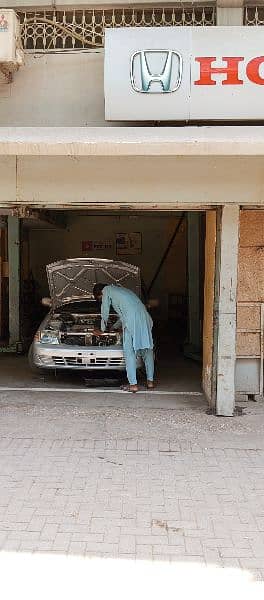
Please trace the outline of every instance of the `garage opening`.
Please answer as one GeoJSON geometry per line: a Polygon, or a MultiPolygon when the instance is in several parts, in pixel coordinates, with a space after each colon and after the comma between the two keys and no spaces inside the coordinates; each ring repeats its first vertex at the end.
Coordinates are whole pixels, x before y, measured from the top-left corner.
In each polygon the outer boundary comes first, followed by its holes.
{"type": "MultiPolygon", "coordinates": [[[[53,373],[45,372],[30,374],[26,355],[35,333],[49,309],[41,303],[42,298],[50,296],[45,265],[69,258],[99,258],[119,260],[139,267],[141,276],[141,292],[143,301],[148,305],[154,324],[157,390],[168,392],[195,393],[201,392],[203,353],[203,321],[204,309],[206,213],[197,211],[178,212],[154,211],[80,211],[74,210],[63,213],[59,211],[38,211],[38,218],[20,219],[20,338],[24,355],[19,358],[21,367],[14,367],[17,358],[8,353],[5,357],[7,378],[13,376],[29,381],[31,377],[42,385],[51,384],[56,376],[56,385],[82,385],[84,377],[92,380],[93,375],[79,371],[69,373],[56,368],[53,373]]],[[[2,306],[2,348],[7,336],[7,317],[2,306]]],[[[103,372],[102,379],[105,386],[106,379],[113,380],[114,374],[103,372]]],[[[2,253],[7,251],[2,237],[2,253]]],[[[99,371],[95,377],[98,385],[99,371]]],[[[9,290],[5,290],[6,298],[9,290]]]]}

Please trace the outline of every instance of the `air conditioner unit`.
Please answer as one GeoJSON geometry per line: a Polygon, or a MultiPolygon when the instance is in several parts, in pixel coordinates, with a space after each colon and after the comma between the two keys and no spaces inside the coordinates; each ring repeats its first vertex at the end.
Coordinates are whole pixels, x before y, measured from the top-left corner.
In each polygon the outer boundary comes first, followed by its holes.
{"type": "Polygon", "coordinates": [[[12,81],[12,74],[24,63],[24,54],[22,46],[20,31],[20,24],[18,19],[14,10],[8,9],[9,10],[0,9],[0,71],[4,74],[8,81],[12,81]]]}

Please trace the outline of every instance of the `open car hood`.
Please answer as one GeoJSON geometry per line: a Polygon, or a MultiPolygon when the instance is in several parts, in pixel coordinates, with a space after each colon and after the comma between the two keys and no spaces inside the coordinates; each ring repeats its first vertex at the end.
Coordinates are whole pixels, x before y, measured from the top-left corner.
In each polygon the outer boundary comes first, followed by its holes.
{"type": "Polygon", "coordinates": [[[122,262],[105,259],[89,258],[76,258],[74,259],[68,259],[50,264],[46,266],[51,299],[53,308],[72,301],[87,299],[93,298],[93,288],[96,283],[102,283],[119,285],[130,289],[140,296],[141,295],[140,272],[138,267],[122,262]]]}

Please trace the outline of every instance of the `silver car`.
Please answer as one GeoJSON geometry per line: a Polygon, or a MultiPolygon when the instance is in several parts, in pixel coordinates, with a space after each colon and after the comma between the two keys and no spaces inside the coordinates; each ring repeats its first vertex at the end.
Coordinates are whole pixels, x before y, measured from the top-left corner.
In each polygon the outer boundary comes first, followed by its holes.
{"type": "MultiPolygon", "coordinates": [[[[140,275],[138,267],[126,263],[103,259],[78,258],[61,261],[48,265],[47,271],[50,293],[50,311],[39,327],[29,351],[29,363],[34,370],[53,370],[62,369],[97,370],[101,369],[124,370],[125,366],[121,332],[105,332],[101,337],[93,334],[94,329],[100,327],[100,307],[93,297],[92,291],[95,284],[99,282],[124,286],[132,290],[140,296],[141,292],[140,275]]],[[[109,321],[110,327],[117,321],[117,314],[111,313],[109,321]]]]}

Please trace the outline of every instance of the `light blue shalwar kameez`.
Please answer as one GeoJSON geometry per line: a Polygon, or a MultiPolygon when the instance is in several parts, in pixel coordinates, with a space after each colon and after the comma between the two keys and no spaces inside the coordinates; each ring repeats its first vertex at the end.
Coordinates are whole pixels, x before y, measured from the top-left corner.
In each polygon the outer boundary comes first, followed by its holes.
{"type": "Polygon", "coordinates": [[[153,322],[144,305],[136,294],[130,290],[116,285],[108,285],[104,287],[102,294],[101,317],[101,330],[105,331],[109,317],[111,305],[119,317],[119,321],[115,324],[114,328],[118,329],[121,323],[123,331],[123,345],[127,376],[130,385],[137,385],[136,360],[137,356],[141,356],[144,362],[148,381],[153,381],[154,375],[153,343],[152,332],[153,322]]]}

